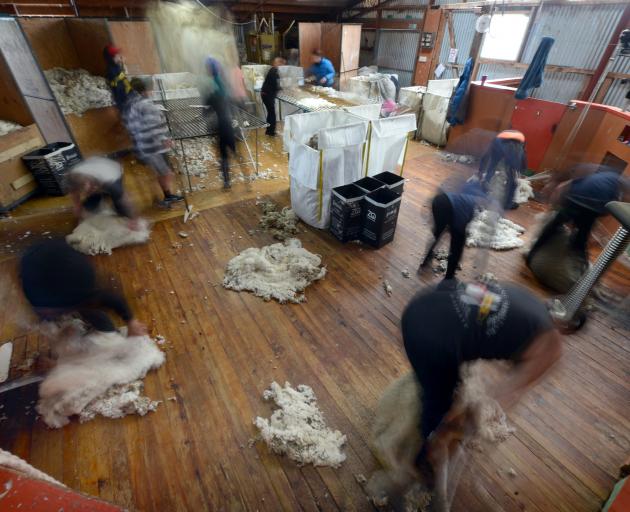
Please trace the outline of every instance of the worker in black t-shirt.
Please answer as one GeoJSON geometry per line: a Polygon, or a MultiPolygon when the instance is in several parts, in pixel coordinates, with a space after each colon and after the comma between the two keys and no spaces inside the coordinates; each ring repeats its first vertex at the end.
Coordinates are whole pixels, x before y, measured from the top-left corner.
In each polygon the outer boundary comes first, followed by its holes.
{"type": "Polygon", "coordinates": [[[447,496],[449,463],[468,427],[467,418],[469,412],[454,405],[453,394],[458,384],[461,363],[481,359],[512,360],[514,366],[508,379],[497,387],[494,397],[504,409],[514,404],[526,389],[537,380],[557,361],[561,354],[561,337],[554,327],[544,304],[529,291],[511,284],[502,285],[490,280],[468,284],[444,281],[436,288],[422,291],[412,299],[402,315],[402,332],[406,353],[422,388],[421,432],[425,442],[417,460],[419,468],[430,468],[434,481],[436,510],[448,510],[447,496]]]}
{"type": "Polygon", "coordinates": [[[135,318],[124,297],[109,289],[99,285],[94,268],[88,256],[78,252],[71,247],[62,239],[52,239],[32,245],[22,256],[20,264],[20,275],[23,292],[40,319],[46,321],[54,321],[65,315],[76,314],[95,330],[102,332],[111,332],[117,330],[106,311],[114,311],[127,325],[128,336],[146,335],[147,327],[135,318]]]}
{"type": "Polygon", "coordinates": [[[275,105],[276,97],[280,89],[279,79],[280,80],[278,68],[286,63],[280,56],[273,59],[272,65],[267,74],[261,88],[261,97],[262,101],[265,106],[267,113],[266,121],[269,125],[266,130],[266,135],[275,136],[276,132],[276,120],[275,105]]]}

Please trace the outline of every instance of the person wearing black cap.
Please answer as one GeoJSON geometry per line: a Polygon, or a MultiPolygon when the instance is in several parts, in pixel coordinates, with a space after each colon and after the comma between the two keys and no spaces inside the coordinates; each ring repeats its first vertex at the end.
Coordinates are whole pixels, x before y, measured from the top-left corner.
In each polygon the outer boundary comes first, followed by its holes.
{"type": "Polygon", "coordinates": [[[103,332],[112,332],[117,329],[106,311],[113,311],[126,323],[128,336],[146,335],[147,327],[135,318],[125,299],[120,295],[99,285],[94,268],[88,257],[76,251],[62,239],[52,239],[32,245],[23,255],[20,262],[20,275],[23,292],[40,319],[44,321],[54,321],[65,315],[76,314],[95,330],[103,332]]]}

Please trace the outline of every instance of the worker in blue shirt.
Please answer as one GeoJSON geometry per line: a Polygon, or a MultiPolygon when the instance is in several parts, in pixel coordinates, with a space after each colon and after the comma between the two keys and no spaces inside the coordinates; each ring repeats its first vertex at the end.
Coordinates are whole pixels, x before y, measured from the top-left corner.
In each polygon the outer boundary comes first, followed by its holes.
{"type": "Polygon", "coordinates": [[[309,76],[314,77],[317,85],[328,87],[332,87],[334,83],[335,70],[330,60],[322,56],[322,53],[318,50],[313,50],[311,57],[312,65],[308,70],[309,76]]]}

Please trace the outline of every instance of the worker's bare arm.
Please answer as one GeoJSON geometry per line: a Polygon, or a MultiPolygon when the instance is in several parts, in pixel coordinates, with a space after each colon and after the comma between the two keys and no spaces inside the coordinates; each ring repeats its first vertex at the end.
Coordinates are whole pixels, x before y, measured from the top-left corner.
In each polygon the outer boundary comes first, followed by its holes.
{"type": "Polygon", "coordinates": [[[559,359],[562,353],[562,338],[558,330],[552,329],[537,336],[521,356],[514,369],[502,384],[496,387],[500,391],[493,397],[498,401],[502,408],[507,409],[514,405],[525,391],[529,387],[539,380],[559,359]]]}

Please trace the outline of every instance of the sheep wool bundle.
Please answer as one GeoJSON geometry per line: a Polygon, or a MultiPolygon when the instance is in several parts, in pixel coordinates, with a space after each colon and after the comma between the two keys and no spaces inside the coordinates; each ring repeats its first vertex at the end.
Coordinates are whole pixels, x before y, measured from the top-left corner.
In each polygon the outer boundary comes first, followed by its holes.
{"type": "Polygon", "coordinates": [[[84,69],[77,69],[69,70],[58,67],[43,71],[64,114],[75,114],[81,116],[86,110],[105,107],[112,105],[113,101],[110,89],[105,78],[92,75],[84,69]]]}
{"type": "Polygon", "coordinates": [[[237,291],[250,291],[266,300],[275,299],[281,303],[291,302],[298,303],[305,301],[304,289],[314,281],[321,279],[326,275],[326,269],[320,266],[322,257],[311,253],[302,247],[301,243],[298,239],[292,238],[282,243],[274,244],[260,248],[250,248],[245,250],[228,262],[223,283],[225,288],[237,291]]]}
{"type": "Polygon", "coordinates": [[[467,233],[466,246],[473,247],[490,248],[496,250],[507,250],[522,247],[525,242],[520,238],[524,233],[526,229],[519,225],[499,216],[496,212],[492,212],[487,210],[484,210],[476,213],[474,219],[467,225],[467,233]]]}
{"type": "MultiPolygon", "coordinates": [[[[390,384],[383,394],[378,404],[372,432],[372,444],[375,449],[377,457],[384,468],[374,473],[367,484],[366,491],[376,505],[383,506],[388,505],[388,494],[397,488],[408,487],[405,497],[406,510],[426,511],[431,495],[424,486],[413,478],[415,459],[423,444],[419,429],[422,411],[420,398],[422,390],[413,372],[409,372],[390,384]]],[[[490,397],[487,390],[490,384],[488,376],[503,372],[505,367],[502,363],[483,361],[463,364],[460,370],[461,383],[455,394],[455,400],[470,411],[473,424],[473,436],[466,441],[467,446],[478,449],[497,444],[507,439],[515,430],[508,424],[505,414],[497,402],[490,397]]]]}
{"type": "Polygon", "coordinates": [[[0,118],[0,136],[3,136],[8,134],[14,131],[16,131],[22,128],[22,125],[9,121],[1,120],[0,118]]]}
{"type": "Polygon", "coordinates": [[[261,203],[263,214],[260,220],[260,225],[269,232],[277,239],[282,241],[295,236],[298,232],[297,224],[298,218],[294,211],[290,207],[285,207],[278,211],[278,206],[272,201],[265,201],[261,203]]]}
{"type": "Polygon", "coordinates": [[[517,179],[517,186],[516,190],[514,194],[514,202],[518,204],[522,204],[527,202],[530,198],[534,197],[534,192],[531,184],[529,180],[521,178],[517,179]]]}
{"type": "Polygon", "coordinates": [[[51,345],[59,355],[56,365],[40,385],[37,410],[48,427],[59,428],[67,424],[70,416],[79,415],[81,421],[86,421],[98,414],[108,417],[117,418],[133,413],[143,415],[157,407],[158,403],[140,395],[142,385],[138,380],[144,378],[148,371],[160,367],[165,359],[164,354],[149,336],[126,337],[119,333],[86,332],[80,323],[69,326],[54,328],[51,345]]]}
{"type": "Polygon", "coordinates": [[[260,432],[260,436],[267,444],[274,453],[285,454],[300,465],[311,464],[315,466],[328,466],[337,467],[347,458],[342,449],[347,437],[337,430],[333,431],[328,428],[322,413],[318,408],[315,394],[309,386],[299,385],[295,389],[287,382],[284,387],[273,381],[270,388],[263,393],[264,400],[273,400],[278,407],[269,419],[258,417],[253,421],[260,432]]]}
{"type": "Polygon", "coordinates": [[[113,249],[123,246],[144,243],[148,241],[150,234],[149,226],[146,220],[141,219],[137,230],[130,229],[128,225],[128,219],[120,217],[109,211],[104,211],[87,217],[66,237],[66,241],[77,250],[88,255],[105,254],[111,255],[113,249]]]}

